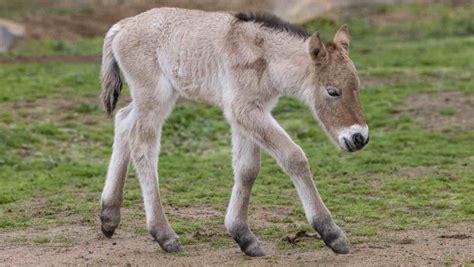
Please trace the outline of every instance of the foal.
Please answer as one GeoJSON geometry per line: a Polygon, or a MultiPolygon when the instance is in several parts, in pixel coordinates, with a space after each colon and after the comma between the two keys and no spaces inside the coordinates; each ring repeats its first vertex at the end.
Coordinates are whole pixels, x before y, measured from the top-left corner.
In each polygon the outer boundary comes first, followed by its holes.
{"type": "Polygon", "coordinates": [[[211,103],[221,108],[232,129],[234,184],[225,220],[225,226],[245,254],[252,256],[263,256],[264,252],[248,225],[247,216],[251,189],[260,168],[260,149],[266,150],[292,179],[303,205],[307,220],[335,253],[349,253],[349,246],[345,234],[333,221],[314,184],[306,156],[270,114],[279,96],[289,96],[299,98],[308,105],[314,116],[337,146],[351,152],[362,149],[368,141],[368,129],[360,108],[358,74],[348,55],[350,37],[346,24],[339,29],[332,42],[323,44],[318,33],[311,35],[304,30],[270,15],[235,13],[216,13],[170,8],[159,8],[120,21],[109,30],[105,38],[102,66],[102,97],[108,113],[112,114],[121,90],[121,71],[130,88],[133,101],[116,114],[113,151],[101,200],[102,232],[110,238],[119,224],[124,183],[130,159],[135,165],[143,194],[148,230],[166,252],[182,251],[177,236],[168,222],[161,203],[158,187],[157,160],[160,148],[160,133],[166,119],[179,98],[211,103]]]}

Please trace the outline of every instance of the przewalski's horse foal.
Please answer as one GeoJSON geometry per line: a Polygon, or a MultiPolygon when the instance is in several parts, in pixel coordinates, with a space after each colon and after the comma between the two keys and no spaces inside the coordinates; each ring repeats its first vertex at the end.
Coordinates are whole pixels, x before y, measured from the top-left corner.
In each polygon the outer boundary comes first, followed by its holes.
{"type": "Polygon", "coordinates": [[[270,114],[279,96],[297,97],[306,103],[329,136],[341,149],[352,152],[361,149],[368,141],[368,129],[360,108],[358,75],[348,53],[350,39],[347,26],[342,26],[336,34],[333,42],[323,44],[318,33],[311,35],[304,30],[269,15],[217,13],[167,8],[160,8],[120,21],[111,28],[105,38],[102,67],[103,100],[109,115],[113,111],[121,90],[120,69],[129,85],[133,101],[116,114],[114,146],[103,193],[101,217],[103,233],[110,238],[119,224],[124,182],[130,158],[135,165],[143,194],[148,230],[165,251],[174,252],[181,250],[176,234],[169,224],[163,209],[158,188],[157,160],[160,148],[160,133],[164,123],[179,98],[211,103],[221,108],[232,129],[234,185],[225,220],[225,226],[245,254],[252,256],[265,255],[257,238],[248,227],[247,216],[251,189],[260,168],[260,149],[266,150],[292,179],[303,205],[307,220],[322,237],[327,246],[337,253],[349,253],[349,246],[345,234],[335,223],[315,187],[306,156],[270,114]]]}

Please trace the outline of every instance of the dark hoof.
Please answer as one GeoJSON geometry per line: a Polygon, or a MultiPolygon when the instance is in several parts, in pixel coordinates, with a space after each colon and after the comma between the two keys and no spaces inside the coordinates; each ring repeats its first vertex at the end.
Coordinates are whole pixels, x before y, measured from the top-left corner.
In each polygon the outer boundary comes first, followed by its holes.
{"type": "Polygon", "coordinates": [[[243,251],[247,256],[254,257],[261,257],[266,255],[264,251],[263,251],[258,243],[257,242],[256,246],[252,246],[243,251]]]}
{"type": "Polygon", "coordinates": [[[169,241],[164,243],[163,245],[159,243],[163,250],[169,253],[176,253],[181,252],[183,251],[178,241],[176,240],[172,240],[174,241],[169,241]]]}
{"type": "Polygon", "coordinates": [[[101,227],[102,232],[107,238],[111,238],[113,236],[115,229],[108,230],[104,228],[103,224],[101,227]]]}
{"type": "Polygon", "coordinates": [[[347,254],[350,252],[350,248],[349,243],[343,231],[336,225],[332,219],[328,219],[320,222],[316,222],[314,226],[315,230],[320,234],[325,244],[330,248],[331,248],[334,253],[341,254],[347,254]]]}
{"type": "Polygon", "coordinates": [[[229,231],[239,246],[242,252],[243,252],[248,256],[254,257],[258,257],[265,256],[265,252],[261,249],[260,244],[258,240],[254,234],[252,233],[248,227],[243,227],[241,228],[234,229],[231,231],[229,231]]]}
{"type": "Polygon", "coordinates": [[[118,226],[120,221],[120,209],[118,208],[112,208],[107,206],[103,203],[100,205],[102,206],[100,215],[101,227],[102,232],[106,237],[111,238],[113,235],[115,230],[118,226]]]}
{"type": "Polygon", "coordinates": [[[165,252],[171,253],[175,253],[183,251],[179,243],[179,238],[173,231],[172,234],[164,235],[158,235],[158,231],[154,230],[151,230],[150,233],[155,240],[165,252]]]}
{"type": "Polygon", "coordinates": [[[326,243],[332,250],[334,252],[338,254],[348,254],[350,251],[350,247],[348,243],[348,241],[345,236],[342,236],[330,243],[326,243]]]}

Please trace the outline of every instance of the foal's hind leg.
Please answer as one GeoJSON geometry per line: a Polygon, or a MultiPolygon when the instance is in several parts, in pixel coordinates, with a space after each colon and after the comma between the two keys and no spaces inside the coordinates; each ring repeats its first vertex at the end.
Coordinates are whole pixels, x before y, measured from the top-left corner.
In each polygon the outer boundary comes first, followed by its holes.
{"type": "Polygon", "coordinates": [[[234,128],[232,133],[233,153],[234,185],[225,220],[225,225],[227,229],[244,253],[250,256],[264,256],[265,254],[261,248],[258,240],[249,227],[247,221],[249,201],[253,184],[260,170],[260,148],[250,139],[242,135],[238,130],[234,128]]]}
{"type": "Polygon", "coordinates": [[[163,249],[168,252],[175,252],[182,251],[178,241],[178,237],[169,224],[163,209],[158,188],[158,175],[157,171],[159,150],[160,150],[160,138],[162,126],[175,104],[177,97],[170,85],[164,79],[159,81],[157,88],[146,86],[133,86],[134,94],[134,99],[137,103],[134,107],[134,114],[135,120],[132,125],[130,139],[131,155],[137,171],[143,195],[148,229],[151,234],[163,249]]]}
{"type": "Polygon", "coordinates": [[[115,134],[113,147],[113,151],[108,170],[106,180],[101,199],[101,212],[100,216],[102,224],[102,232],[108,237],[112,236],[120,221],[120,209],[123,198],[123,188],[127,173],[130,158],[129,141],[128,139],[130,127],[130,112],[132,108],[132,103],[130,105],[120,110],[115,117],[115,134]]]}

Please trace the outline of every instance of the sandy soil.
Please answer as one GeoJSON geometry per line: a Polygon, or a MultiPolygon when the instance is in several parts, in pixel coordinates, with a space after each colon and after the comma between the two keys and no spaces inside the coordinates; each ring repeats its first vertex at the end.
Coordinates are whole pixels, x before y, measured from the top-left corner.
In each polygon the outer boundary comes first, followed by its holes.
{"type": "MultiPolygon", "coordinates": [[[[295,249],[283,252],[275,248],[275,240],[262,242],[268,256],[260,258],[251,258],[243,255],[235,245],[231,245],[227,248],[214,249],[207,243],[200,245],[184,246],[186,252],[177,255],[165,254],[151,238],[145,235],[139,235],[120,229],[112,239],[105,238],[99,233],[99,229],[88,226],[75,225],[55,226],[42,230],[21,230],[10,232],[0,233],[0,239],[5,241],[0,244],[0,265],[23,265],[84,264],[152,265],[245,265],[250,266],[283,265],[305,265],[316,264],[342,266],[418,265],[474,264],[474,221],[452,225],[448,227],[428,230],[414,230],[386,233],[382,238],[384,242],[353,244],[351,253],[347,255],[335,255],[328,248],[323,248],[312,251],[299,251],[295,249]],[[57,236],[66,237],[67,243],[53,242],[45,244],[23,243],[19,237],[25,237],[29,239],[40,237],[55,240],[57,236]]],[[[302,242],[315,242],[310,239],[302,242]]]]}

